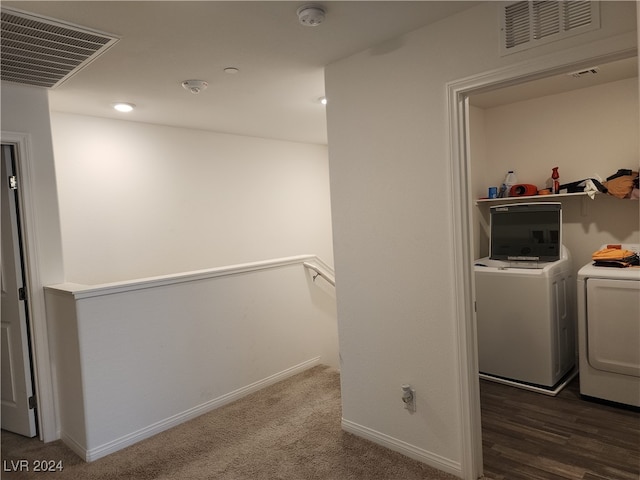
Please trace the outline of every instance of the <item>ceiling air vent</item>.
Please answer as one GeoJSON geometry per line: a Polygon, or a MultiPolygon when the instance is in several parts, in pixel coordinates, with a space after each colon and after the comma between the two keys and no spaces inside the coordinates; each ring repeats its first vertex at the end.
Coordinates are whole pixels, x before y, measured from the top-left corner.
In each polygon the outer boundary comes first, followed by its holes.
{"type": "Polygon", "coordinates": [[[1,8],[1,28],[0,43],[1,51],[0,80],[21,84],[49,88],[56,87],[90,63],[118,41],[115,36],[21,11],[7,8],[1,8]]]}
{"type": "Polygon", "coordinates": [[[583,0],[537,0],[533,1],[520,1],[503,3],[500,10],[501,14],[502,51],[503,55],[512,53],[596,29],[600,27],[598,2],[583,0]]]}
{"type": "Polygon", "coordinates": [[[596,75],[599,71],[599,67],[595,66],[597,67],[593,67],[573,72],[566,74],[568,75],[575,78],[580,78],[582,77],[596,75]]]}

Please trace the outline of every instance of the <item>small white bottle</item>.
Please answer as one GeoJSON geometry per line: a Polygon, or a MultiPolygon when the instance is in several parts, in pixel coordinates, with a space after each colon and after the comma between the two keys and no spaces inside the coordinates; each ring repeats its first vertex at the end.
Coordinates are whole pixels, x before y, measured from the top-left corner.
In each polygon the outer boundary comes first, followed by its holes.
{"type": "Polygon", "coordinates": [[[506,190],[505,195],[506,197],[510,196],[510,191],[512,186],[516,184],[517,184],[517,178],[513,170],[509,170],[505,178],[504,185],[505,183],[506,190]]]}

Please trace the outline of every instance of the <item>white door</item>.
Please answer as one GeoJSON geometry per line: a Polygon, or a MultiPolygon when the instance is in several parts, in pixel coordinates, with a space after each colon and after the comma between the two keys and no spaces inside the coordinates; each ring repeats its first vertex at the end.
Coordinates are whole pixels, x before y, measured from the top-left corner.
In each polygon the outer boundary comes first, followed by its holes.
{"type": "Polygon", "coordinates": [[[2,428],[29,437],[34,437],[36,433],[35,410],[29,406],[31,401],[34,406],[33,387],[29,347],[27,303],[24,298],[24,281],[20,243],[18,207],[15,188],[12,184],[14,176],[13,146],[2,144],[1,179],[1,233],[2,240],[0,257],[1,321],[1,424],[2,428]]]}

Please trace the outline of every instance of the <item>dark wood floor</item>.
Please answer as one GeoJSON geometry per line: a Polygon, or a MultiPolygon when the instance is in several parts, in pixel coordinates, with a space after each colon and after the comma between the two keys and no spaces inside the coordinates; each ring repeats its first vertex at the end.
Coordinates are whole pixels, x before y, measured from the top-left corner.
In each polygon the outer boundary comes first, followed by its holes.
{"type": "Polygon", "coordinates": [[[640,412],[636,409],[626,408],[582,399],[579,393],[579,381],[577,376],[556,398],[481,379],[481,398],[484,469],[485,476],[494,480],[569,479],[594,480],[640,480],[640,412]]]}

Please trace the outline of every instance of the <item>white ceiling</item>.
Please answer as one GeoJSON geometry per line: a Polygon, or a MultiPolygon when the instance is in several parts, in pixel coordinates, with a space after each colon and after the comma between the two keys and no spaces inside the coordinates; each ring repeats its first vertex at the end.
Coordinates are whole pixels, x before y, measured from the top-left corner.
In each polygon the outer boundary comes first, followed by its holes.
{"type": "Polygon", "coordinates": [[[577,76],[572,75],[575,71],[560,74],[486,92],[470,96],[470,104],[482,108],[490,108],[549,95],[556,94],[620,80],[638,77],[638,56],[625,59],[619,60],[604,64],[592,65],[577,71],[596,70],[595,74],[589,73],[577,76]]]}
{"type": "Polygon", "coordinates": [[[2,1],[3,5],[119,36],[121,40],[103,55],[59,86],[50,91],[50,109],[57,111],[261,137],[322,144],[327,142],[325,108],[316,100],[324,94],[324,66],[334,61],[393,39],[405,33],[474,6],[478,1],[321,1],[327,12],[325,23],[316,27],[301,26],[295,12],[305,1],[239,1],[41,1],[2,1]],[[209,88],[195,96],[182,88],[181,82],[188,79],[207,80],[209,88]],[[117,101],[136,103],[137,108],[129,114],[116,113],[110,106],[117,101]],[[225,67],[236,67],[240,72],[232,76],[224,72],[225,67]]]}

